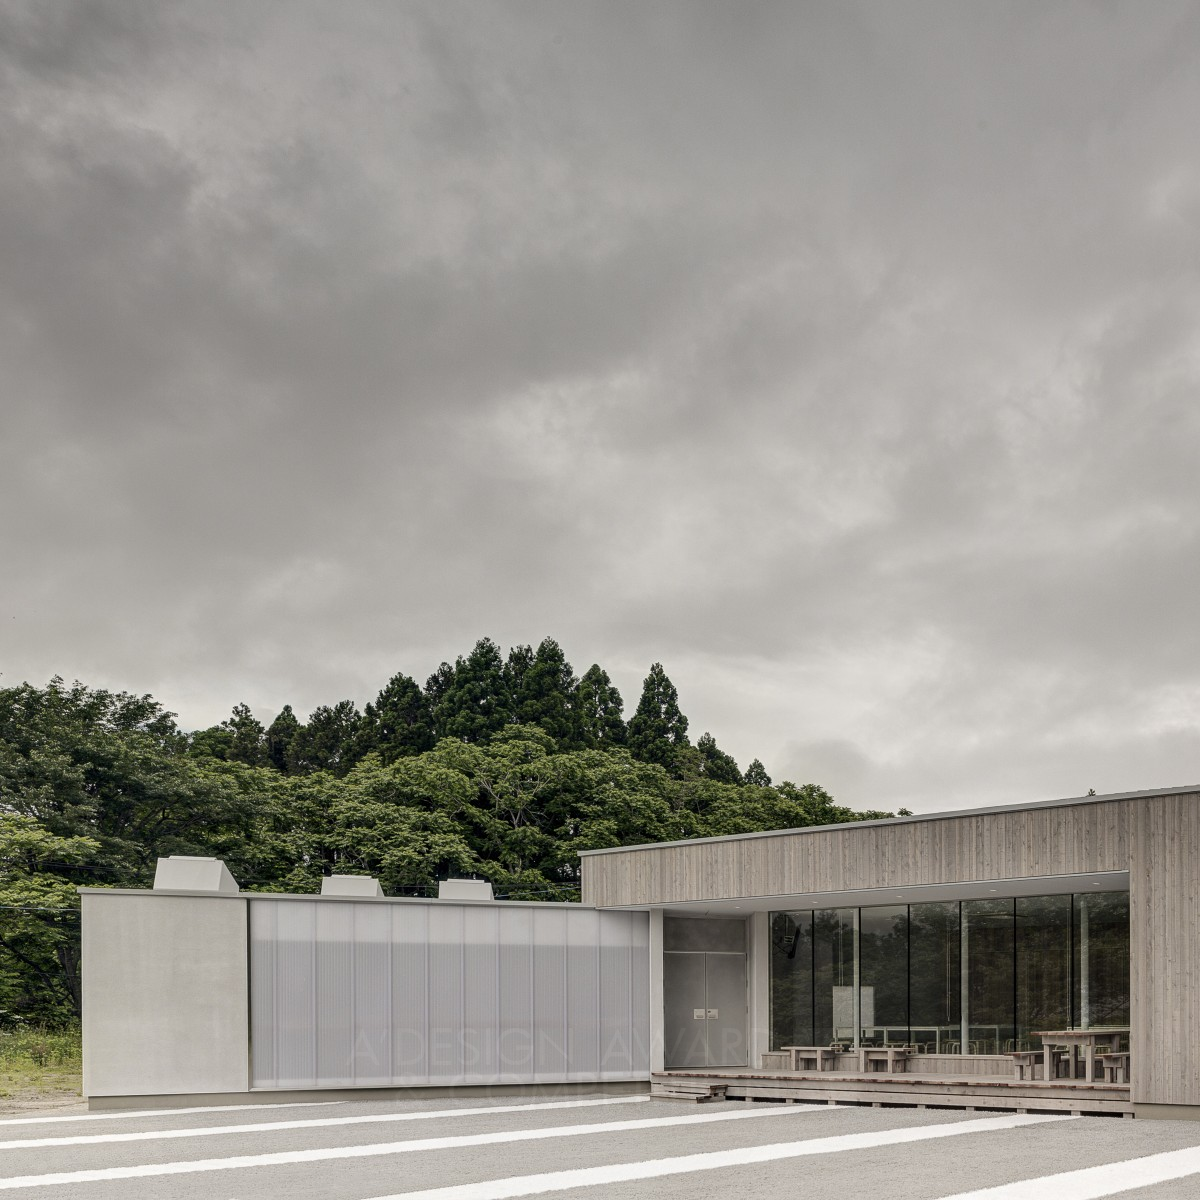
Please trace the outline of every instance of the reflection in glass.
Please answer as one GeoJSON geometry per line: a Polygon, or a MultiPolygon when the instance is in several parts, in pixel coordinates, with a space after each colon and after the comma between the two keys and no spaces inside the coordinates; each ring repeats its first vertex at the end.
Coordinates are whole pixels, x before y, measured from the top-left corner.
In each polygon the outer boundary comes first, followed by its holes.
{"type": "Polygon", "coordinates": [[[1014,1020],[1014,901],[1010,899],[963,901],[962,906],[962,938],[966,964],[965,1011],[962,1016],[966,1043],[965,1052],[972,1054],[995,1054],[1011,1051],[1015,1039],[1014,1020]]]}
{"type": "Polygon", "coordinates": [[[908,998],[908,910],[906,905],[863,908],[860,913],[859,940],[860,1020],[860,1042],[867,1045],[907,1044],[909,1039],[908,998]]]}
{"type": "Polygon", "coordinates": [[[812,932],[812,910],[771,913],[770,930],[770,1048],[813,1045],[812,932]]]}
{"type": "Polygon", "coordinates": [[[1084,1029],[1109,1026],[1128,1026],[1130,1017],[1129,1000],[1129,897],[1127,892],[1074,895],[1075,983],[1073,1001],[1074,1026],[1084,1029]]]}
{"type": "Polygon", "coordinates": [[[911,1038],[925,1053],[956,1053],[961,1051],[961,1029],[960,1002],[961,996],[959,902],[914,904],[910,906],[910,968],[909,991],[911,1038]]]}
{"type": "Polygon", "coordinates": [[[1067,895],[1020,897],[1016,900],[1016,1049],[1038,1049],[1042,1040],[1034,1035],[1040,1031],[1067,1029],[1071,1026],[1071,897],[1067,895]]]}
{"type": "Polygon", "coordinates": [[[813,917],[814,984],[814,1045],[828,1045],[836,1042],[849,1045],[854,1043],[855,1023],[855,987],[857,982],[855,966],[855,927],[857,908],[814,910],[813,917]]]}

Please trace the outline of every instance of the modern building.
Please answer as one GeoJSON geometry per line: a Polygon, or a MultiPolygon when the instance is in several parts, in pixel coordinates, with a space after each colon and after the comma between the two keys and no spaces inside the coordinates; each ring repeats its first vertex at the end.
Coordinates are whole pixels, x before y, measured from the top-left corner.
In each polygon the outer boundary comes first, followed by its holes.
{"type": "Polygon", "coordinates": [[[509,903],[466,889],[429,901],[385,899],[373,880],[328,881],[322,897],[243,893],[216,860],[163,860],[153,891],[83,890],[85,1091],[94,1104],[144,1103],[147,1096],[218,1098],[368,1088],[635,1088],[773,1099],[1101,1112],[1136,1116],[1200,1117],[1200,787],[1095,797],[586,852],[581,905],[509,903]]]}

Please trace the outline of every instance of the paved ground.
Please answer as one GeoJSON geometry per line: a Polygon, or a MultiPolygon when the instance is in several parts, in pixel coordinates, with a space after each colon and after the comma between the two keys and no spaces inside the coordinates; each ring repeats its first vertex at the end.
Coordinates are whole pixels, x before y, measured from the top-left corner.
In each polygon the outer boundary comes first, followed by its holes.
{"type": "Polygon", "coordinates": [[[1132,1200],[1196,1200],[1200,1195],[1200,1124],[923,1110],[736,1103],[693,1105],[626,1097],[516,1104],[511,1099],[283,1105],[129,1114],[75,1114],[0,1120],[0,1190],[35,1200],[380,1200],[481,1200],[538,1195],[597,1200],[801,1197],[805,1200],[1082,1200],[1119,1194],[1132,1200]]]}

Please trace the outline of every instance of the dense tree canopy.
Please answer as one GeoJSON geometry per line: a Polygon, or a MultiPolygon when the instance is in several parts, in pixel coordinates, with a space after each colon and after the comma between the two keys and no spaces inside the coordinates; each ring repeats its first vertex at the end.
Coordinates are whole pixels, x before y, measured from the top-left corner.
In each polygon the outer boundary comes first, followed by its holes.
{"type": "Polygon", "coordinates": [[[330,872],[371,873],[392,893],[427,894],[446,876],[468,874],[491,880],[500,896],[528,899],[577,899],[580,849],[829,823],[866,816],[838,807],[819,785],[772,784],[757,759],[744,775],[708,732],[691,747],[676,691],[659,663],[651,667],[636,714],[626,727],[620,694],[597,664],[577,679],[559,644],[548,637],[536,648],[517,646],[506,656],[488,639],[432,675],[423,690],[406,674],[396,673],[361,713],[350,699],[316,709],[305,723],[286,705],[267,728],[241,703],[218,726],[185,734],[155,699],[53,680],[43,689],[26,684],[0,691],[0,1020],[66,1020],[79,1013],[77,885],[148,886],[159,855],[219,855],[245,889],[312,892],[330,872]]]}

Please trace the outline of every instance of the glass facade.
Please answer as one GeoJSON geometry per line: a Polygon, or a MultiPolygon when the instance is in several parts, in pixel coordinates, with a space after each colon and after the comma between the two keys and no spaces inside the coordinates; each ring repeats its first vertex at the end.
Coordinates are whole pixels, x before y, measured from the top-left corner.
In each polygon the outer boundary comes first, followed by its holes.
{"type": "Polygon", "coordinates": [[[787,1045],[915,1044],[924,1053],[999,1054],[1040,1047],[1040,1031],[1127,1026],[1129,1021],[1129,903],[1127,891],[851,908],[788,911],[770,913],[770,1020],[772,1049],[787,1045]]]}

